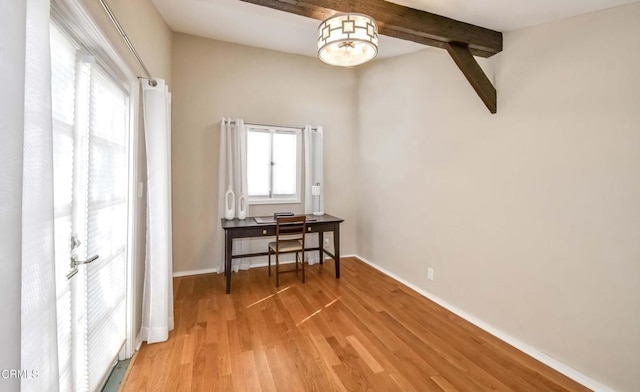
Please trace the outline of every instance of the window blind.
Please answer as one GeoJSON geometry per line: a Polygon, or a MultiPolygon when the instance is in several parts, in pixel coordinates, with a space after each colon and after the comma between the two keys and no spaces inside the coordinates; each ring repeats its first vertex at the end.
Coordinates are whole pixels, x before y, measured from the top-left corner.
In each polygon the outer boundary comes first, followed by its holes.
{"type": "Polygon", "coordinates": [[[91,73],[88,142],[87,231],[87,255],[100,254],[99,262],[87,265],[87,349],[90,390],[96,390],[105,379],[104,369],[110,370],[113,362],[125,341],[127,228],[128,158],[128,94],[100,68],[94,66],[91,73]]]}

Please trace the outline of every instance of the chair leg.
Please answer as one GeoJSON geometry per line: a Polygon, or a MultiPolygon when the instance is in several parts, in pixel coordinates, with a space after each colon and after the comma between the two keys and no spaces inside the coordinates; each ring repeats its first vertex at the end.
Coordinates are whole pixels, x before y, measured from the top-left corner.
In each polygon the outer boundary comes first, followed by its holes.
{"type": "Polygon", "coordinates": [[[268,249],[268,275],[270,278],[271,274],[271,251],[272,250],[268,249]]]}
{"type": "Polygon", "coordinates": [[[296,276],[297,278],[299,269],[298,265],[298,257],[299,253],[297,251],[296,253],[296,276]]]}
{"type": "Polygon", "coordinates": [[[305,252],[302,252],[302,282],[304,285],[305,281],[305,252]]]}
{"type": "Polygon", "coordinates": [[[276,266],[276,287],[279,287],[279,253],[277,252],[275,252],[276,266]]]}

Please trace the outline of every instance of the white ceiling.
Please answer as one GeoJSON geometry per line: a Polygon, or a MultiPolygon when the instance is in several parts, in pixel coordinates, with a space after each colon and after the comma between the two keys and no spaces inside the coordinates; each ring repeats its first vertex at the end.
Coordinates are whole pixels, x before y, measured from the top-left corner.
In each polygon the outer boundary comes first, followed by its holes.
{"type": "MultiPolygon", "coordinates": [[[[243,2],[239,0],[152,0],[163,17],[173,31],[267,49],[316,57],[316,30],[320,21],[243,2]]],[[[634,2],[639,0],[394,0],[393,2],[495,30],[505,32],[549,22],[634,2]]],[[[384,36],[380,36],[379,51],[378,58],[390,57],[423,49],[423,45],[384,36]]]]}

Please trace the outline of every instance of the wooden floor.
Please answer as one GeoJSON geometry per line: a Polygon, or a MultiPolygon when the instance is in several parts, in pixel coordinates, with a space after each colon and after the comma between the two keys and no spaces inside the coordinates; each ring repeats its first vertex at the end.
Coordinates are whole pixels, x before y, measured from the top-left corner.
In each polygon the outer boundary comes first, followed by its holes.
{"type": "Polygon", "coordinates": [[[131,366],[122,390],[127,391],[363,391],[583,391],[587,389],[472,325],[399,283],[356,259],[348,258],[342,260],[342,278],[335,280],[333,262],[308,267],[306,284],[301,284],[294,274],[281,274],[281,287],[276,291],[274,280],[269,280],[266,268],[259,268],[234,274],[232,294],[225,296],[223,275],[212,274],[178,278],[174,282],[176,327],[167,342],[142,346],[131,366]]]}

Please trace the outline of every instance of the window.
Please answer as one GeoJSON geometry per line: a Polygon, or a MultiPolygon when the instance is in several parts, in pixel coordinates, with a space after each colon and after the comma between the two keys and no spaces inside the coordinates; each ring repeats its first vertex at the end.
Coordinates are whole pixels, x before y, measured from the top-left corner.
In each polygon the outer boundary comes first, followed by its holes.
{"type": "Polygon", "coordinates": [[[247,124],[247,176],[249,203],[256,204],[297,203],[301,202],[301,130],[296,128],[270,127],[247,124]]]}

